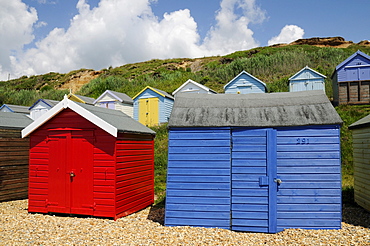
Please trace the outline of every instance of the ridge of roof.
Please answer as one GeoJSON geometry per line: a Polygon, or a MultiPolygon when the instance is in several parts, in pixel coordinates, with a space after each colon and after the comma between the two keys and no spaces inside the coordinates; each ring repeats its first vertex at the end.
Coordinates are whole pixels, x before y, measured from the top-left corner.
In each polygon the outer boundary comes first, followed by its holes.
{"type": "Polygon", "coordinates": [[[258,82],[262,84],[265,87],[265,91],[267,91],[267,87],[266,84],[259,79],[255,77],[249,73],[244,70],[236,76],[225,85],[224,86],[223,88],[225,89],[227,86],[233,82],[239,77],[243,74],[247,74],[245,75],[249,76],[254,79],[258,82]]]}
{"type": "Polygon", "coordinates": [[[136,133],[155,134],[155,132],[130,117],[122,112],[121,111],[92,106],[87,104],[75,102],[69,99],[65,95],[65,98],[55,106],[47,112],[41,116],[32,123],[22,130],[22,137],[26,137],[34,131],[39,127],[44,124],[64,109],[68,108],[80,115],[86,119],[104,130],[115,137],[117,137],[118,132],[129,132],[136,133]]]}

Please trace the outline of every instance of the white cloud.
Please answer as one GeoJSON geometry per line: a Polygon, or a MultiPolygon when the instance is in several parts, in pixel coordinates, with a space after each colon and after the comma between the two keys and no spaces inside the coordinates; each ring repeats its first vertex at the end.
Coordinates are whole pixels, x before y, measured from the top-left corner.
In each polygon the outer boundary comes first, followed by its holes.
{"type": "Polygon", "coordinates": [[[49,25],[47,23],[43,21],[41,21],[37,22],[34,26],[36,27],[34,28],[39,28],[49,25]]]}
{"type": "Polygon", "coordinates": [[[211,28],[205,40],[201,41],[197,28],[197,24],[187,9],[164,14],[163,19],[159,20],[153,13],[150,5],[153,0],[101,0],[97,7],[91,9],[86,0],[79,0],[76,6],[78,13],[73,18],[68,29],[55,28],[42,40],[37,43],[35,48],[30,49],[11,57],[14,72],[19,76],[23,74],[40,74],[52,71],[65,72],[82,68],[88,68],[99,69],[111,66],[118,66],[128,63],[149,60],[155,58],[198,57],[209,55],[223,55],[234,51],[256,47],[258,43],[253,39],[253,32],[247,27],[251,23],[264,21],[265,13],[255,4],[255,0],[223,0],[216,15],[216,25],[211,28]],[[241,15],[236,15],[236,8],[241,15]]]}
{"type": "Polygon", "coordinates": [[[268,41],[268,45],[271,45],[285,43],[290,43],[298,39],[302,39],[304,34],[304,30],[301,28],[295,25],[286,25],[281,31],[279,35],[274,37],[268,41]]]}
{"type": "Polygon", "coordinates": [[[11,73],[11,55],[18,50],[19,50],[25,45],[29,43],[34,39],[32,26],[38,19],[37,15],[36,10],[32,8],[28,8],[21,0],[14,0],[10,1],[6,0],[0,0],[0,31],[1,35],[0,42],[0,80],[5,80],[4,74],[11,73]]]}
{"type": "Polygon", "coordinates": [[[253,31],[247,27],[249,23],[261,22],[266,19],[265,12],[258,7],[255,3],[255,0],[223,0],[221,3],[221,8],[216,16],[217,23],[216,26],[211,28],[202,46],[208,51],[208,55],[213,55],[217,54],[222,55],[235,51],[253,48],[259,45],[253,37],[253,31]],[[243,14],[242,16],[237,16],[235,9],[238,8],[242,10],[243,14]]]}

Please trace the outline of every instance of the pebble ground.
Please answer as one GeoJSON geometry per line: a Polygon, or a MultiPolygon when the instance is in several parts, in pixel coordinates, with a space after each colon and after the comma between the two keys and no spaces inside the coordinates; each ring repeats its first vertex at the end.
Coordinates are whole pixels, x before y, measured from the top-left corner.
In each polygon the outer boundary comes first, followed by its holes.
{"type": "Polygon", "coordinates": [[[116,221],[107,219],[38,214],[27,212],[27,200],[20,200],[0,203],[0,245],[172,245],[281,245],[370,245],[370,214],[359,207],[343,207],[342,230],[314,230],[288,229],[276,234],[253,233],[237,232],[229,230],[213,228],[187,227],[169,227],[163,226],[163,219],[164,209],[148,208],[136,213],[120,219],[116,221]]]}

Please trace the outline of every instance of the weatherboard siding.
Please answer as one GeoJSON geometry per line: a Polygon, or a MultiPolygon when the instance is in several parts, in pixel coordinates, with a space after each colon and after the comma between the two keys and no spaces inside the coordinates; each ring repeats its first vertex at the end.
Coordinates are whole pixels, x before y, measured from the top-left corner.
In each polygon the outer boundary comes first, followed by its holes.
{"type": "Polygon", "coordinates": [[[274,149],[270,147],[275,145],[275,131],[271,129],[260,129],[236,128],[232,130],[232,172],[231,176],[232,182],[231,214],[232,220],[230,229],[240,231],[269,232],[276,232],[276,223],[274,223],[274,219],[276,220],[276,192],[273,192],[274,188],[269,186],[276,186],[271,179],[276,175],[276,167],[274,149]],[[262,184],[262,180],[267,182],[262,184]]]}
{"type": "Polygon", "coordinates": [[[364,57],[360,55],[356,55],[354,58],[349,61],[343,66],[338,70],[337,69],[338,82],[350,81],[359,80],[370,80],[370,61],[364,57]]]}
{"type": "Polygon", "coordinates": [[[168,122],[173,106],[174,100],[168,98],[164,98],[163,104],[161,102],[160,108],[163,105],[163,111],[162,108],[160,110],[160,123],[164,123],[168,122]]]}
{"type": "Polygon", "coordinates": [[[301,80],[296,80],[290,81],[290,91],[293,92],[299,91],[316,90],[321,90],[325,91],[325,83],[323,79],[303,79],[301,80]]]}
{"type": "Polygon", "coordinates": [[[109,175],[115,165],[115,158],[114,151],[111,151],[112,147],[114,150],[115,138],[106,134],[105,132],[90,122],[68,109],[66,109],[58,115],[58,117],[52,119],[46,124],[37,129],[32,135],[31,140],[30,163],[29,201],[29,211],[34,212],[49,212],[48,207],[49,206],[48,199],[49,194],[48,190],[49,184],[49,172],[50,148],[55,148],[55,145],[51,146],[48,134],[49,129],[71,130],[74,129],[78,131],[82,125],[84,129],[94,130],[95,144],[93,148],[93,182],[94,216],[114,217],[114,198],[107,198],[114,194],[114,180],[100,177],[102,173],[109,175]]]}
{"type": "Polygon", "coordinates": [[[318,229],[341,229],[341,195],[340,134],[339,126],[334,125],[318,126],[263,128],[224,127],[216,128],[181,128],[171,127],[169,134],[169,144],[165,224],[169,226],[194,226],[226,228],[239,231],[269,232],[273,233],[289,228],[318,229]],[[278,185],[274,179],[281,179],[282,183],[278,185]]]}
{"type": "Polygon", "coordinates": [[[365,127],[361,128],[353,129],[353,142],[354,174],[354,192],[355,202],[367,210],[370,211],[370,157],[370,127],[365,127]]]}
{"type": "Polygon", "coordinates": [[[115,109],[121,111],[127,115],[131,117],[133,117],[133,105],[131,104],[122,103],[118,101],[116,101],[115,104],[115,109]]]}
{"type": "Polygon", "coordinates": [[[116,213],[121,216],[125,216],[148,206],[154,202],[154,141],[152,135],[143,135],[139,136],[132,134],[121,134],[117,143],[116,149],[117,163],[115,173],[116,171],[116,185],[117,189],[116,194],[116,213]]]}
{"type": "Polygon", "coordinates": [[[21,129],[0,129],[0,202],[5,201],[12,200],[23,199],[27,198],[28,190],[28,183],[29,151],[29,138],[24,139],[20,138],[20,133],[21,129]]]}
{"type": "Polygon", "coordinates": [[[285,228],[326,229],[339,229],[341,226],[341,195],[340,136],[339,126],[321,126],[316,127],[280,128],[277,132],[277,176],[283,181],[278,189],[277,198],[277,223],[278,231],[285,228]]]}
{"type": "MultiPolygon", "coordinates": [[[[79,158],[77,152],[81,151],[81,155],[86,159],[90,159],[81,170],[92,170],[92,176],[81,176],[76,172],[76,183],[78,178],[87,184],[81,188],[91,192],[91,211],[88,215],[100,217],[108,217],[116,219],[137,211],[153,203],[154,199],[154,149],[153,136],[146,134],[135,134],[119,133],[118,139],[102,129],[71,110],[66,109],[37,129],[31,135],[29,190],[29,212],[59,212],[48,207],[54,205],[50,201],[50,186],[63,188],[66,179],[52,180],[50,159],[55,159],[55,155],[70,155],[61,151],[70,151],[74,153],[72,158],[79,158]],[[65,146],[66,142],[52,141],[50,131],[65,134],[71,133],[80,138],[85,136],[83,132],[90,132],[91,138],[81,139],[91,146],[92,152],[87,152],[77,146],[69,145],[65,146]]],[[[65,162],[61,162],[60,167],[62,171],[66,168],[65,162]]]]}
{"type": "Polygon", "coordinates": [[[370,57],[366,54],[358,51],[348,58],[336,67],[336,70],[332,76],[333,84],[334,103],[339,104],[370,104],[370,57]]]}
{"type": "Polygon", "coordinates": [[[168,164],[166,209],[165,224],[168,226],[184,226],[182,225],[209,227],[230,228],[231,190],[231,179],[230,160],[231,156],[230,145],[230,128],[172,128],[169,133],[169,155],[168,164]]]}
{"type": "Polygon", "coordinates": [[[168,122],[172,109],[174,100],[169,98],[165,97],[162,96],[150,89],[147,89],[137,97],[134,100],[134,104],[133,115],[135,120],[139,121],[140,107],[140,99],[153,98],[158,98],[158,122],[154,123],[155,124],[159,124],[168,122]]]}
{"type": "Polygon", "coordinates": [[[238,77],[231,83],[225,88],[225,94],[236,94],[261,93],[265,93],[265,87],[262,83],[251,77],[246,74],[242,74],[238,77]]]}

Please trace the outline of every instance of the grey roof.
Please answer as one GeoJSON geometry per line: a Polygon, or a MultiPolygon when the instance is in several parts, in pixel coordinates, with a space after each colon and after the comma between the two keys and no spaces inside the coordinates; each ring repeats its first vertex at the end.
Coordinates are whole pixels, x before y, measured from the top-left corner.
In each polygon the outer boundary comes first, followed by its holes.
{"type": "Polygon", "coordinates": [[[121,102],[125,102],[133,104],[133,99],[126,94],[124,93],[113,91],[109,90],[110,93],[114,95],[121,100],[119,101],[121,102]]]}
{"type": "Polygon", "coordinates": [[[108,123],[117,128],[119,132],[145,133],[154,135],[155,133],[154,131],[135,120],[121,111],[94,106],[82,103],[76,102],[75,103],[77,104],[108,123]]]}
{"type": "Polygon", "coordinates": [[[19,113],[1,112],[0,113],[0,129],[22,129],[29,125],[29,124],[33,122],[33,121],[31,118],[24,114],[19,113]]]}
{"type": "Polygon", "coordinates": [[[370,114],[366,116],[367,117],[362,118],[359,120],[355,122],[349,126],[349,129],[353,129],[366,127],[370,126],[370,114]]]}
{"type": "Polygon", "coordinates": [[[303,92],[264,93],[242,94],[189,94],[183,93],[179,94],[175,101],[170,118],[168,127],[206,127],[229,126],[262,127],[294,126],[315,125],[341,124],[342,120],[332,105],[323,91],[305,91],[303,92]]]}
{"type": "Polygon", "coordinates": [[[167,97],[171,99],[174,99],[174,97],[168,93],[162,90],[156,88],[152,88],[155,90],[161,93],[167,97]]]}
{"type": "Polygon", "coordinates": [[[101,100],[106,94],[109,94],[118,100],[120,101],[118,102],[124,103],[133,104],[133,99],[126,94],[124,93],[108,90],[107,90],[99,96],[96,100],[94,100],[93,104],[95,104],[101,100]]]}
{"type": "Polygon", "coordinates": [[[29,106],[29,110],[30,110],[35,106],[41,101],[47,104],[48,105],[52,108],[53,107],[61,101],[59,101],[48,99],[38,99],[30,108],[29,106]]]}
{"type": "Polygon", "coordinates": [[[43,99],[44,103],[45,102],[52,107],[59,103],[60,101],[48,99],[43,99]]]}
{"type": "Polygon", "coordinates": [[[8,108],[15,113],[29,114],[29,107],[27,106],[14,105],[8,104],[3,104],[0,108],[0,109],[6,107],[8,108]]]}
{"type": "Polygon", "coordinates": [[[93,105],[95,100],[95,99],[90,97],[78,95],[77,94],[73,94],[74,96],[79,98],[87,104],[93,105]]]}

